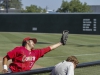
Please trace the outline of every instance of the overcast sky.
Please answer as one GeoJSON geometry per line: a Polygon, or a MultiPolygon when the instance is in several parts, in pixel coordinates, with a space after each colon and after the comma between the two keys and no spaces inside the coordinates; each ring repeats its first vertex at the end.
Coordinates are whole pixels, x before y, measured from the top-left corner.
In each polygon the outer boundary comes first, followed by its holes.
{"type": "MultiPolygon", "coordinates": [[[[22,0],[23,7],[25,8],[25,6],[30,6],[31,4],[39,6],[43,8],[47,8],[45,7],[47,6],[49,10],[57,10],[57,8],[59,8],[62,2],[62,0],[22,0]]],[[[80,0],[81,2],[85,2],[89,5],[100,5],[100,0],[80,0]]],[[[66,0],[69,1],[71,0],[66,0]]]]}

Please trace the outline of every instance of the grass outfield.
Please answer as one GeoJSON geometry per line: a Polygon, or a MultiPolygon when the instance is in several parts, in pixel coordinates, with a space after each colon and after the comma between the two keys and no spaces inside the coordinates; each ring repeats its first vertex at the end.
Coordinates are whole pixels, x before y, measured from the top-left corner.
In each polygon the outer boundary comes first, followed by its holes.
{"type": "MultiPolygon", "coordinates": [[[[97,61],[100,60],[100,35],[92,35],[76,34],[69,34],[69,36],[68,40],[67,45],[63,46],[60,47],[55,50],[50,52],[44,56],[45,57],[39,59],[39,60],[35,63],[44,67],[47,67],[52,66],[58,63],[59,62],[63,61],[65,59],[69,56],[73,55],[77,57],[78,58],[80,63],[87,62],[97,61]]],[[[40,33],[25,33],[9,32],[0,32],[0,55],[2,58],[5,54],[6,56],[6,52],[12,49],[16,46],[20,46],[23,39],[23,38],[28,36],[37,38],[38,39],[38,43],[35,46],[35,48],[41,48],[46,47],[48,46],[56,43],[59,42],[61,35],[62,34],[56,34],[40,33]]],[[[83,75],[83,74],[79,74],[81,73],[81,69],[77,69],[76,71],[76,75],[83,75]]],[[[84,75],[87,75],[85,73],[84,75]]],[[[97,66],[96,68],[98,68],[97,66]]]]}

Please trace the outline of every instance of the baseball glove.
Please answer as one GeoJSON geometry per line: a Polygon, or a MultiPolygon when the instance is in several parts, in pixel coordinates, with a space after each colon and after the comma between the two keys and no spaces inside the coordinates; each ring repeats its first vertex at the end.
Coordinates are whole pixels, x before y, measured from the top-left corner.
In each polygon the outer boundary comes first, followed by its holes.
{"type": "Polygon", "coordinates": [[[66,42],[68,38],[69,31],[68,30],[64,30],[62,33],[61,41],[59,41],[63,44],[61,45],[66,45],[66,42]]]}

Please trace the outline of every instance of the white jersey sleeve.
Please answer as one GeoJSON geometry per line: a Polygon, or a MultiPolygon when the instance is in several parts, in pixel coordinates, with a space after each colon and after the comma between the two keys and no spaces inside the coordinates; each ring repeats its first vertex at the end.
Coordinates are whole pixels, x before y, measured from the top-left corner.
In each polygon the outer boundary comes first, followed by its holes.
{"type": "Polygon", "coordinates": [[[69,65],[67,75],[74,75],[74,64],[70,64],[70,67],[69,65]]]}

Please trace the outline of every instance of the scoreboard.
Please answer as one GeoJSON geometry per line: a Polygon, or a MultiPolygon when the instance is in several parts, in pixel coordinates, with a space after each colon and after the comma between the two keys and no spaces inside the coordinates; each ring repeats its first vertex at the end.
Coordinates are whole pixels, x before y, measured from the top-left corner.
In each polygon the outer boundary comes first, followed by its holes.
{"type": "Polygon", "coordinates": [[[83,31],[95,31],[93,32],[97,31],[97,19],[93,18],[95,19],[83,19],[83,31]]]}

